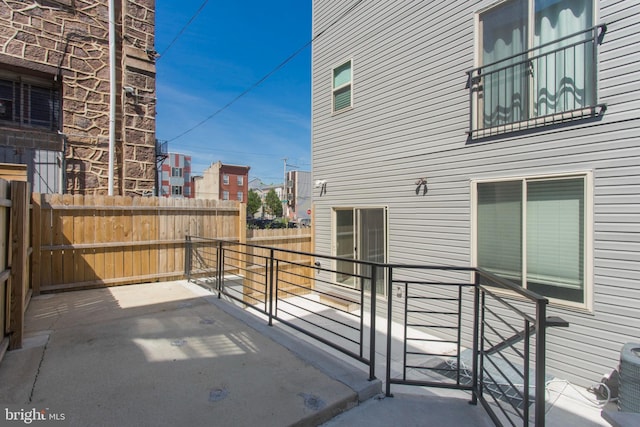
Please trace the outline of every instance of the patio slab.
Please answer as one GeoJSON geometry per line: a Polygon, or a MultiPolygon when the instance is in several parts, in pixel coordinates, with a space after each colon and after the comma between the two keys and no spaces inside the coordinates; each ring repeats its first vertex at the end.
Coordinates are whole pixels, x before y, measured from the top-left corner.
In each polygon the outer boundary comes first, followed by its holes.
{"type": "MultiPolygon", "coordinates": [[[[24,349],[7,353],[0,367],[0,410],[7,406],[12,410],[44,409],[50,414],[64,414],[65,422],[51,425],[94,426],[182,426],[186,425],[245,426],[322,425],[331,426],[424,426],[492,426],[491,422],[482,407],[468,404],[470,396],[467,392],[394,385],[394,398],[382,398],[380,380],[367,381],[367,367],[276,322],[269,328],[264,317],[217,298],[207,290],[186,281],[177,281],[39,296],[33,299],[27,313],[24,349]]],[[[585,406],[581,397],[571,397],[563,384],[555,384],[556,390],[549,389],[547,426],[582,425],[595,427],[609,424],[599,416],[599,409],[585,406]]],[[[384,354],[378,354],[376,373],[384,372],[384,354]]],[[[4,425],[5,417],[0,416],[0,425],[4,425]]]]}
{"type": "MultiPolygon", "coordinates": [[[[0,404],[13,410],[45,410],[51,414],[63,414],[67,425],[142,426],[180,426],[189,425],[254,426],[316,425],[351,407],[380,389],[380,384],[363,381],[362,373],[341,364],[335,364],[337,380],[284,346],[211,303],[214,297],[196,286],[182,282],[168,282],[46,295],[33,298],[27,314],[25,347],[8,353],[0,366],[0,404]],[[353,387],[348,384],[350,378],[355,380],[353,387]]],[[[305,344],[300,344],[301,352],[308,351],[305,344]]]]}

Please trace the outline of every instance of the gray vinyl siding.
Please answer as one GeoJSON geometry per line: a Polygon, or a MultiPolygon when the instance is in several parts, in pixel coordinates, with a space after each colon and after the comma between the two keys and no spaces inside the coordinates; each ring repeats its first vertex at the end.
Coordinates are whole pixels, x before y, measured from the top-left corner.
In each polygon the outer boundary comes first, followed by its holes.
{"type": "MultiPolygon", "coordinates": [[[[472,261],[472,221],[471,181],[478,179],[580,172],[593,173],[593,311],[570,309],[551,304],[548,314],[561,316],[572,324],[569,328],[549,330],[547,357],[550,373],[588,387],[618,365],[620,347],[627,342],[640,340],[640,106],[640,2],[628,0],[596,2],[597,23],[606,23],[609,28],[599,49],[598,98],[608,106],[602,118],[543,128],[481,141],[468,142],[469,100],[465,72],[474,66],[474,12],[495,2],[458,0],[449,2],[415,1],[398,2],[364,1],[344,20],[325,32],[313,44],[312,151],[314,180],[327,180],[326,194],[319,196],[319,189],[314,189],[315,252],[331,255],[332,235],[332,207],[388,206],[388,262],[470,266],[472,261]],[[331,68],[346,59],[353,59],[353,110],[331,114],[331,68]],[[429,190],[426,195],[415,195],[415,180],[426,176],[429,190]]],[[[314,0],[314,35],[323,30],[354,3],[314,0]]]]}

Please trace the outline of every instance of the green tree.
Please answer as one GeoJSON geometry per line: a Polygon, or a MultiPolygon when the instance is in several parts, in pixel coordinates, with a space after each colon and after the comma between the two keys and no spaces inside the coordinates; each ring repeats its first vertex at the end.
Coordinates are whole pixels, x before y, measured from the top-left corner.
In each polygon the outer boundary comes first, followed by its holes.
{"type": "Polygon", "coordinates": [[[267,212],[272,215],[276,217],[281,217],[283,210],[282,203],[274,189],[271,189],[267,194],[265,201],[266,207],[267,212]]]}
{"type": "Polygon", "coordinates": [[[253,190],[250,190],[248,195],[247,208],[247,213],[248,217],[254,217],[257,212],[258,212],[260,208],[262,203],[259,194],[253,190]]]}

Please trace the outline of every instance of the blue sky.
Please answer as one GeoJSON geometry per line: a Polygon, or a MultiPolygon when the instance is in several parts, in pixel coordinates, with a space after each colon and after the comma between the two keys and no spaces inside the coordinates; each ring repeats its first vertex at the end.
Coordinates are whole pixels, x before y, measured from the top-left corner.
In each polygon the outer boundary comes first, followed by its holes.
{"type": "Polygon", "coordinates": [[[163,54],[157,61],[157,139],[169,141],[169,151],[192,155],[192,173],[199,174],[213,162],[220,160],[225,163],[251,166],[250,178],[260,178],[266,183],[281,183],[283,178],[283,158],[301,170],[310,170],[311,48],[307,48],[259,86],[204,124],[183,136],[177,137],[214,113],[257,82],[311,39],[311,0],[278,0],[270,2],[253,0],[227,1],[210,0],[176,42],[166,51],[170,43],[201,6],[204,0],[156,0],[156,50],[163,54]]]}

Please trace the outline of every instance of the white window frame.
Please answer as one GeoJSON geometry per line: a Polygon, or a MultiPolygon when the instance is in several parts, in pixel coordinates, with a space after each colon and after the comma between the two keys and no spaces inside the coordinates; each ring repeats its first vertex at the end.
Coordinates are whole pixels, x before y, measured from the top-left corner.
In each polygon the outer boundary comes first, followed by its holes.
{"type": "Polygon", "coordinates": [[[244,200],[243,193],[244,195],[243,191],[238,191],[237,194],[237,200],[241,202],[245,201],[244,200]]]}
{"type": "Polygon", "coordinates": [[[336,114],[344,112],[353,109],[354,93],[353,80],[354,82],[354,71],[353,58],[349,58],[332,67],[331,70],[330,82],[331,88],[331,108],[332,114],[336,114]],[[349,82],[348,82],[334,88],[334,73],[336,69],[341,67],[347,64],[350,64],[350,72],[351,74],[349,82]],[[350,99],[349,106],[336,110],[335,105],[335,96],[336,92],[343,90],[348,87],[350,88],[350,99]]]}
{"type": "Polygon", "coordinates": [[[238,175],[237,178],[237,185],[242,186],[244,183],[244,177],[242,175],[238,175]]]}
{"type": "MultiPolygon", "coordinates": [[[[593,312],[593,257],[594,233],[593,218],[594,204],[593,171],[577,171],[573,172],[550,174],[535,174],[492,177],[470,180],[471,194],[471,213],[472,217],[471,248],[471,254],[472,266],[478,267],[478,220],[477,216],[478,202],[477,185],[481,183],[493,183],[518,180],[525,181],[535,181],[559,179],[584,178],[584,250],[583,254],[584,258],[584,303],[580,303],[548,297],[550,303],[556,306],[584,310],[593,312]]],[[[522,278],[526,277],[526,255],[522,254],[522,278]]],[[[523,229],[523,246],[526,247],[526,234],[523,229]]],[[[497,292],[508,292],[501,289],[496,289],[497,292]]],[[[527,222],[523,221],[523,228],[527,222]]],[[[521,218],[526,219],[526,214],[521,218]]]]}
{"type": "Polygon", "coordinates": [[[229,200],[229,191],[224,190],[223,193],[223,200],[229,200]]]}
{"type": "MultiPolygon", "coordinates": [[[[474,67],[482,67],[482,62],[481,52],[482,48],[481,15],[514,0],[498,0],[487,6],[475,10],[474,15],[474,67]]],[[[520,0],[527,2],[527,44],[530,48],[534,43],[535,22],[535,0],[520,0]]],[[[471,128],[478,130],[486,130],[495,129],[496,132],[503,133],[511,131],[517,122],[501,125],[495,127],[479,128],[477,113],[471,116],[471,128]]],[[[546,119],[543,117],[538,118],[534,117],[529,117],[524,120],[532,125],[543,125],[547,123],[553,123],[553,120],[546,119]]],[[[597,24],[599,17],[599,10],[597,2],[591,0],[592,4],[592,25],[597,24]]],[[[476,92],[472,98],[471,102],[475,105],[475,108],[480,109],[482,104],[476,92]]],[[[565,111],[554,113],[553,117],[563,118],[569,113],[565,111]]],[[[597,100],[599,91],[598,83],[600,79],[596,79],[596,87],[593,89],[597,100]]],[[[533,104],[533,93],[528,97],[529,103],[533,104]]],[[[583,108],[584,111],[589,111],[594,107],[588,106],[583,108]]],[[[532,104],[528,106],[532,109],[532,104]]],[[[530,91],[534,88],[530,87],[530,91]]]]}
{"type": "MultiPolygon", "coordinates": [[[[337,211],[352,211],[354,216],[353,235],[355,246],[359,245],[358,224],[358,215],[357,211],[371,209],[382,209],[384,212],[384,237],[385,241],[384,248],[384,263],[388,263],[389,253],[389,210],[388,205],[366,206],[334,206],[331,210],[331,252],[332,256],[336,256],[337,246],[337,211]]],[[[356,285],[352,286],[346,284],[338,281],[337,276],[337,261],[333,261],[332,266],[331,280],[337,285],[343,288],[347,288],[358,289],[356,285]]],[[[382,293],[378,293],[376,297],[383,298],[387,298],[387,289],[385,285],[382,293]]],[[[386,282],[386,270],[385,272],[384,284],[386,282]]],[[[364,292],[368,294],[369,290],[364,292]]]]}
{"type": "Polygon", "coordinates": [[[183,177],[183,168],[179,167],[172,167],[171,172],[171,176],[174,177],[183,177]]]}
{"type": "Polygon", "coordinates": [[[223,183],[224,185],[228,185],[230,181],[229,180],[229,175],[227,174],[223,174],[223,183]]]}
{"type": "Polygon", "coordinates": [[[171,188],[171,192],[172,196],[183,196],[183,187],[178,185],[172,185],[171,188]]]}

